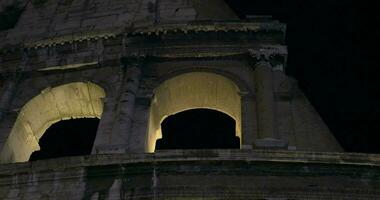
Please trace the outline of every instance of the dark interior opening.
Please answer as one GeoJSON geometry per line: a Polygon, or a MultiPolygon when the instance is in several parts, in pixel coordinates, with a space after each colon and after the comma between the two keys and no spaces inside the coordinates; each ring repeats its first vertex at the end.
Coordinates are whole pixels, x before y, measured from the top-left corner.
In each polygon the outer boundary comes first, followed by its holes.
{"type": "Polygon", "coordinates": [[[175,114],[168,117],[161,123],[162,135],[162,139],[156,140],[156,150],[179,149],[236,149],[240,148],[240,141],[238,137],[236,137],[235,130],[235,120],[228,115],[218,111],[207,109],[192,109],[175,114]]]}
{"type": "Polygon", "coordinates": [[[69,156],[89,155],[91,152],[95,138],[99,122],[99,119],[95,118],[85,118],[81,119],[75,119],[59,121],[51,126],[47,130],[41,138],[39,143],[41,150],[33,152],[29,160],[32,161],[46,159],[69,156]]]}

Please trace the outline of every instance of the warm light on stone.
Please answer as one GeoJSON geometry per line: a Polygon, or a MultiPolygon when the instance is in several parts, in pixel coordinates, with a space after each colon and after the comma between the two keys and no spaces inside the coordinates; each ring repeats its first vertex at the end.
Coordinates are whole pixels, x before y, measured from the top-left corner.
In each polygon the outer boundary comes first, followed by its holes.
{"type": "Polygon", "coordinates": [[[25,104],[20,111],[15,123],[3,149],[0,154],[0,162],[3,163],[28,161],[31,153],[40,149],[38,142],[46,130],[53,124],[59,121],[75,118],[100,118],[103,111],[103,104],[102,100],[105,96],[104,90],[95,84],[88,82],[89,83],[76,82],[52,88],[48,88],[44,90],[38,95],[25,104]]]}
{"type": "MultiPolygon", "coordinates": [[[[380,199],[380,155],[349,153],[345,152],[295,80],[287,75],[308,75],[312,66],[321,68],[326,75],[335,74],[323,59],[332,52],[327,46],[317,45],[313,37],[321,33],[326,37],[331,31],[333,38],[347,30],[335,32],[327,29],[313,30],[316,34],[310,34],[311,26],[328,28],[332,24],[340,29],[345,27],[347,20],[340,21],[333,18],[336,11],[347,19],[353,18],[348,10],[356,11],[347,4],[305,2],[297,1],[276,4],[272,1],[211,0],[0,0],[0,27],[10,19],[15,27],[0,31],[0,200],[117,200],[134,199],[176,200],[281,199],[332,199],[359,200],[380,199]],[[278,21],[270,16],[256,15],[274,10],[282,20],[278,21]],[[291,33],[289,49],[293,51],[289,65],[286,33],[291,33]],[[288,30],[284,21],[291,21],[293,29],[288,30]],[[301,41],[296,35],[291,36],[295,31],[305,38],[301,41]],[[303,46],[300,58],[295,54],[303,46]]],[[[344,98],[335,99],[334,95],[325,97],[327,108],[340,104],[349,105],[344,98]]],[[[344,44],[346,37],[340,37],[335,50],[351,46],[344,44]]],[[[346,63],[354,60],[339,56],[331,64],[346,63]]],[[[301,86],[313,82],[310,75],[300,79],[301,86]]],[[[357,100],[362,91],[349,91],[352,99],[357,100]]],[[[316,85],[327,86],[326,80],[318,80],[316,85]]],[[[340,140],[345,140],[345,134],[340,134],[340,140]]]]}
{"type": "Polygon", "coordinates": [[[156,140],[162,138],[161,126],[161,122],[167,117],[186,110],[201,108],[213,109],[227,114],[236,120],[236,135],[241,138],[241,104],[238,87],[230,80],[220,75],[202,72],[194,72],[177,76],[162,83],[154,92],[155,96],[151,105],[149,129],[147,147],[148,152],[154,152],[156,140]]]}

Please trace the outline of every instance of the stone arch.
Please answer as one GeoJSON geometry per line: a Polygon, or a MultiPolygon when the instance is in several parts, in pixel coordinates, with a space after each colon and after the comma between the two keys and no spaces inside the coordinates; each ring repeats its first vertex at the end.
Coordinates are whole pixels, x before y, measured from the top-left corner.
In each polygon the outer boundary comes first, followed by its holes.
{"type": "Polygon", "coordinates": [[[236,136],[241,137],[241,99],[239,93],[239,89],[233,81],[225,77],[218,74],[206,72],[191,72],[176,76],[165,81],[154,90],[154,96],[151,103],[147,143],[146,147],[148,152],[154,152],[156,140],[162,138],[161,123],[166,117],[184,111],[197,108],[205,108],[220,111],[232,117],[236,122],[236,136]]]}
{"type": "Polygon", "coordinates": [[[154,85],[155,88],[159,87],[165,81],[180,75],[188,73],[197,72],[209,73],[219,75],[224,77],[228,79],[234,83],[238,88],[239,89],[239,93],[246,94],[253,94],[256,92],[255,91],[251,89],[254,88],[254,84],[252,87],[249,87],[246,81],[242,79],[241,78],[240,76],[230,71],[225,70],[220,68],[199,67],[193,67],[189,68],[171,71],[162,75],[154,85]]]}
{"type": "MultiPolygon", "coordinates": [[[[64,85],[72,83],[80,83],[78,82],[84,83],[88,82],[88,79],[76,78],[69,77],[64,79],[51,79],[48,83],[45,79],[41,79],[31,78],[32,79],[22,81],[17,91],[16,95],[20,95],[16,102],[13,102],[12,107],[14,109],[18,109],[20,108],[33,98],[38,95],[43,91],[49,88],[55,88],[64,85]]],[[[104,90],[107,94],[107,98],[115,96],[117,92],[115,86],[111,83],[106,80],[98,80],[94,79],[96,80],[91,80],[91,83],[98,86],[104,90]]]]}
{"type": "Polygon", "coordinates": [[[0,154],[0,163],[15,162],[21,162],[28,161],[31,153],[40,149],[38,142],[46,130],[53,124],[59,121],[75,118],[100,118],[103,111],[103,104],[102,99],[105,98],[105,93],[104,89],[97,85],[89,82],[74,82],[52,88],[48,88],[44,90],[25,104],[20,111],[6,142],[0,154]]]}
{"type": "MultiPolygon", "coordinates": [[[[103,77],[98,74],[91,74],[87,75],[79,74],[73,74],[73,77],[69,76],[63,78],[65,79],[50,79],[49,86],[53,88],[56,87],[67,84],[79,82],[84,82],[82,83],[90,82],[95,85],[96,85],[106,91],[107,97],[113,96],[117,95],[117,88],[115,87],[115,83],[120,80],[114,81],[114,77],[110,77],[112,76],[116,76],[115,77],[119,76],[119,74],[110,74],[110,76],[103,77]]],[[[103,75],[105,74],[100,74],[103,75]]]]}

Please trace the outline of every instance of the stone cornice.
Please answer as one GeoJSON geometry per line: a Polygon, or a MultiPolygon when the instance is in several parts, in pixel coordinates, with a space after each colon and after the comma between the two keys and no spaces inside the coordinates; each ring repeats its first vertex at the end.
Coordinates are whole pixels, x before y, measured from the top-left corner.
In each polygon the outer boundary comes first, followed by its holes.
{"type": "Polygon", "coordinates": [[[134,35],[160,35],[170,33],[187,33],[192,32],[196,33],[201,32],[253,32],[264,31],[268,32],[273,31],[277,31],[285,33],[286,25],[274,21],[272,22],[268,22],[264,23],[262,22],[258,23],[252,22],[251,23],[245,22],[214,22],[191,24],[172,24],[153,26],[146,28],[137,29],[130,34],[134,35]]]}
{"type": "Polygon", "coordinates": [[[95,40],[113,38],[120,34],[122,30],[118,29],[114,29],[116,30],[98,31],[90,32],[73,34],[69,35],[65,35],[61,36],[53,37],[46,39],[28,42],[27,41],[24,45],[25,48],[36,48],[34,49],[59,45],[63,45],[69,43],[73,43],[77,42],[95,40]]]}
{"type": "Polygon", "coordinates": [[[172,46],[160,48],[145,48],[129,49],[127,53],[126,57],[150,57],[167,59],[198,58],[215,58],[238,57],[244,55],[248,55],[255,60],[260,61],[269,61],[274,59],[280,57],[284,59],[287,57],[287,47],[278,45],[269,45],[247,46],[235,45],[229,46],[225,45],[215,46],[190,46],[185,45],[180,47],[176,46],[172,46]],[[194,48],[198,50],[194,51],[194,48]]]}
{"type": "Polygon", "coordinates": [[[244,51],[237,51],[221,52],[209,51],[207,52],[177,52],[158,54],[148,52],[141,54],[133,54],[133,52],[130,54],[126,55],[126,57],[131,58],[137,57],[141,58],[166,59],[200,59],[215,58],[215,59],[219,58],[234,57],[244,55],[244,51]]]}
{"type": "MultiPolygon", "coordinates": [[[[29,49],[34,48],[42,48],[70,43],[93,40],[106,39],[122,35],[122,36],[131,37],[138,35],[160,35],[170,33],[181,33],[185,34],[189,33],[212,32],[257,32],[262,31],[269,32],[273,31],[285,34],[286,25],[273,20],[272,22],[205,22],[201,23],[201,22],[185,24],[174,24],[158,25],[132,29],[134,30],[127,30],[123,28],[115,28],[108,30],[91,31],[87,32],[68,34],[69,35],[56,36],[37,40],[27,41],[23,44],[19,44],[20,47],[29,49]]],[[[1,47],[1,51],[7,51],[5,46],[1,47]]]]}

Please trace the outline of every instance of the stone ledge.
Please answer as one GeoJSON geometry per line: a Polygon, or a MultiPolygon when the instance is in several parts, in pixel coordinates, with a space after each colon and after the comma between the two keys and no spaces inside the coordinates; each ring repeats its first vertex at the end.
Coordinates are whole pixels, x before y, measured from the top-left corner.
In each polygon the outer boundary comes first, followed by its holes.
{"type": "Polygon", "coordinates": [[[370,154],[348,153],[307,152],[270,150],[173,150],[167,151],[160,151],[156,153],[136,154],[109,154],[59,158],[32,162],[4,164],[0,165],[0,176],[7,176],[17,174],[50,170],[60,170],[79,167],[100,166],[143,163],[172,162],[211,161],[233,161],[256,162],[266,162],[304,164],[342,165],[376,167],[380,167],[380,155],[370,154]]]}

